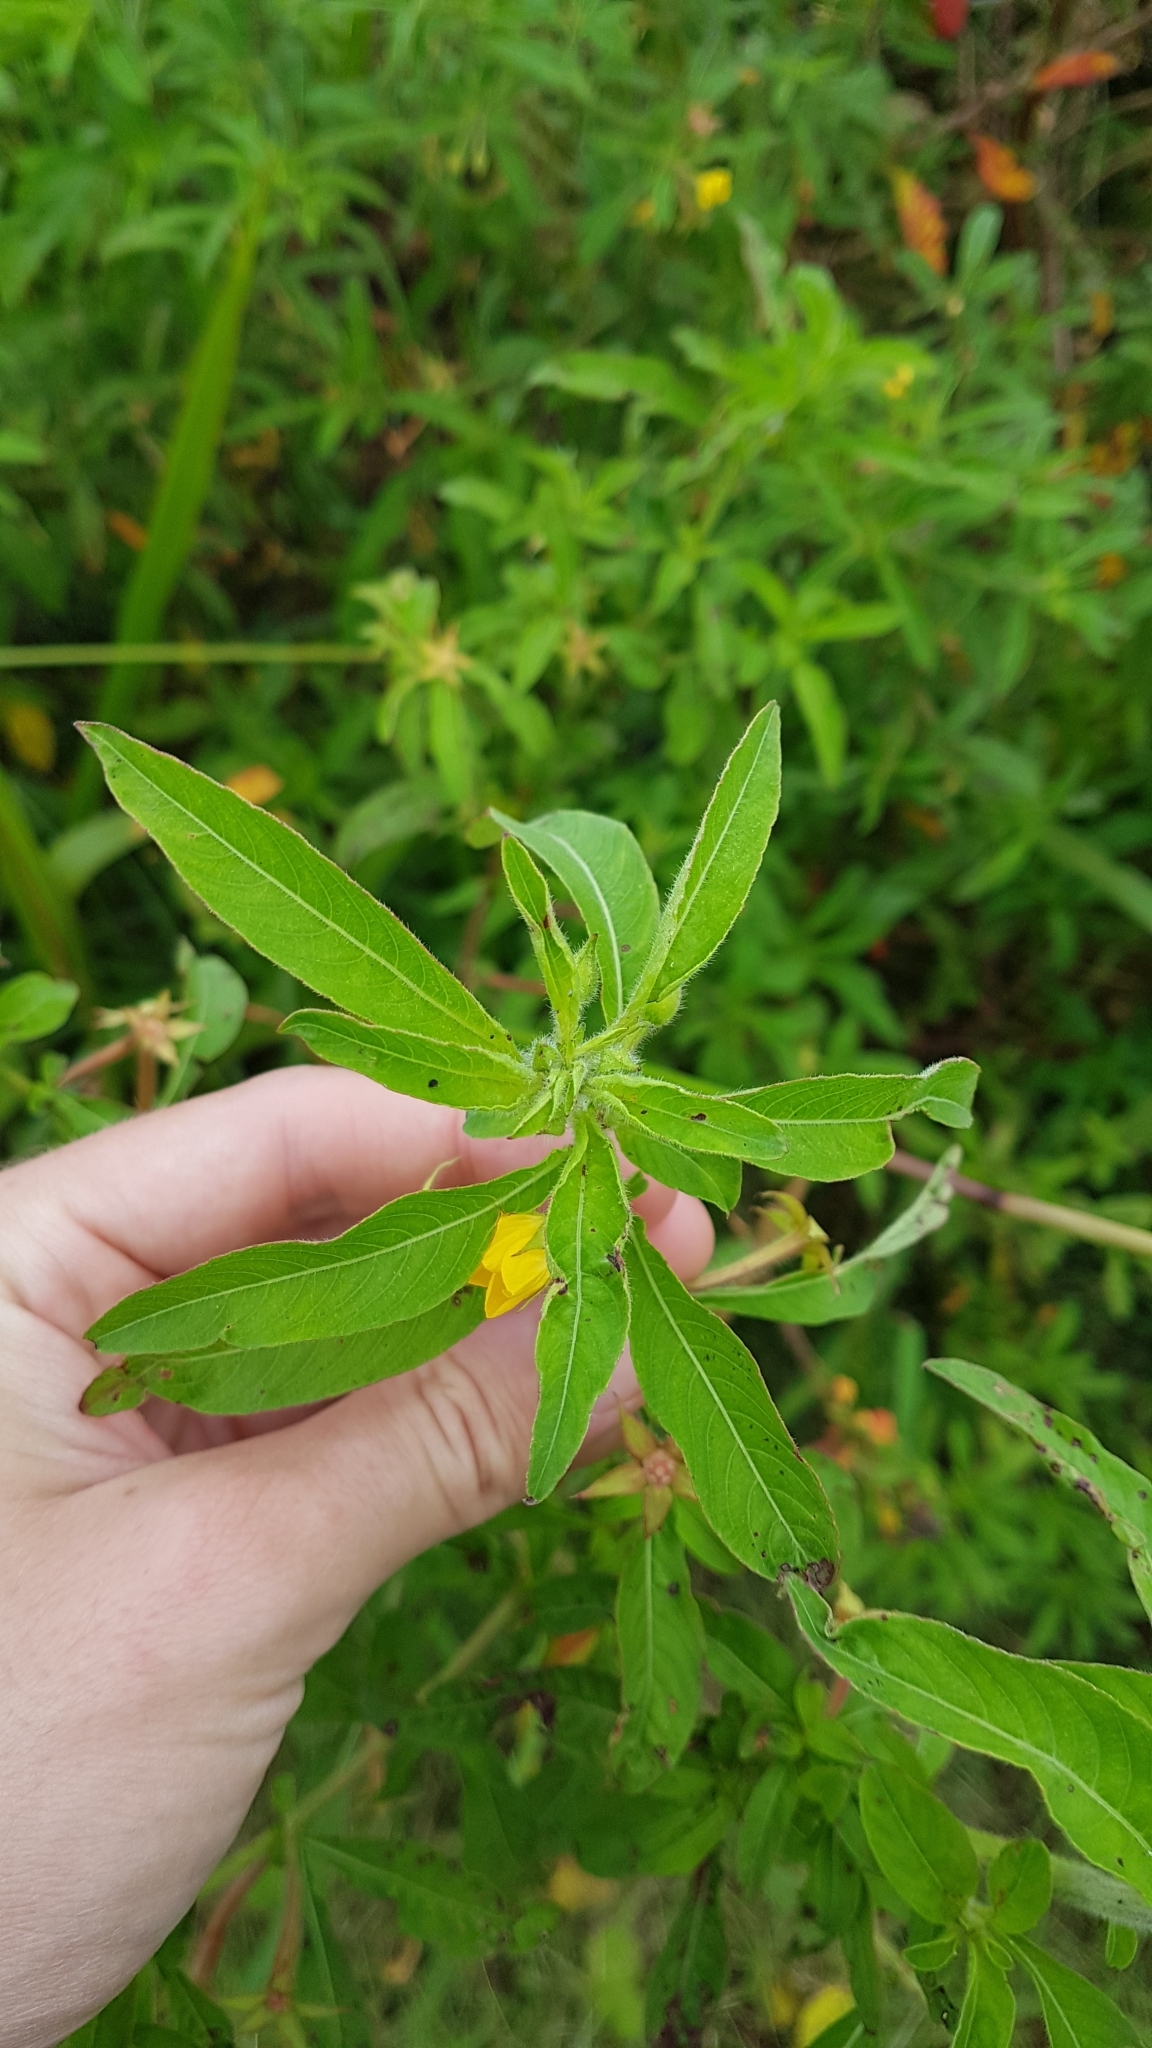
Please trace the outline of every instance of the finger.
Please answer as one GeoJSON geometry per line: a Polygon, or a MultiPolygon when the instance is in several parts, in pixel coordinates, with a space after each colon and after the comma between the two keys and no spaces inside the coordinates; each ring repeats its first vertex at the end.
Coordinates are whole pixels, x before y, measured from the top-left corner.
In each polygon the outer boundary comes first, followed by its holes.
{"type": "MultiPolygon", "coordinates": [[[[496,1514],[523,1494],[538,1387],[534,1359],[537,1316],[523,1311],[486,1323],[453,1351],[405,1376],[363,1390],[285,1431],[137,1475],[144,1485],[177,1485],[181,1497],[212,1502],[208,1538],[220,1573],[253,1618],[252,1626],[270,1632],[266,1653],[302,1670],[337,1637],[367,1595],[413,1555],[496,1514]]],[[[678,1196],[663,1222],[652,1226],[651,1239],[689,1279],[711,1252],[711,1231],[700,1205],[678,1196]]],[[[616,1419],[614,1398],[611,1421],[601,1404],[596,1423],[605,1448],[616,1419]]],[[[635,1399],[627,1365],[618,1382],[625,1402],[635,1399]]]]}

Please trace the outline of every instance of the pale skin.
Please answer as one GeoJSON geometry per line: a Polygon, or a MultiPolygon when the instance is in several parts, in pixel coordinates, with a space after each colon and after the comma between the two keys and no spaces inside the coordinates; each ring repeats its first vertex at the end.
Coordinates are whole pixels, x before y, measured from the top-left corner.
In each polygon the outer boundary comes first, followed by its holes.
{"type": "MultiPolygon", "coordinates": [[[[489,1323],[435,1362],[315,1411],[234,1423],[160,1405],[100,1420],[81,1415],[78,1402],[97,1365],[83,1329],[127,1293],[234,1247],[282,1237],[330,1236],[439,1171],[439,1185],[487,1179],[537,1155],[541,1144],[468,1143],[457,1113],[392,1096],[351,1073],[295,1067],[121,1126],[0,1174],[0,1804],[5,1842],[0,1874],[0,2048],[51,2048],[116,1994],[183,1915],[234,1838],[301,1695],[304,1673],[336,1641],[372,1590],[420,1551],[485,1520],[522,1495],[536,1391],[532,1307],[489,1323]]],[[[711,1252],[712,1230],[702,1205],[654,1186],[638,1205],[654,1242],[685,1279],[699,1273],[711,1252]]],[[[613,1392],[594,1411],[585,1456],[611,1448],[618,1413],[613,1392]]],[[[634,1402],[635,1382],[622,1364],[616,1388],[634,1402]]]]}

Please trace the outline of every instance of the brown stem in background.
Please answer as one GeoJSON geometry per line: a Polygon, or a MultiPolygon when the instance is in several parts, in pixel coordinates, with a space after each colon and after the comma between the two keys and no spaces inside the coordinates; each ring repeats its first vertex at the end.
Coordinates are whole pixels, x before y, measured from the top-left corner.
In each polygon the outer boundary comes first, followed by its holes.
{"type": "Polygon", "coordinates": [[[474,989],[477,981],[477,959],[484,926],[495,890],[496,882],[500,869],[499,845],[493,848],[480,893],[466,920],[456,967],[457,977],[466,988],[474,989]]]}
{"type": "Polygon", "coordinates": [[[745,1256],[726,1265],[710,1269],[689,1284],[692,1292],[704,1292],[714,1288],[745,1285],[757,1279],[774,1266],[798,1255],[812,1240],[807,1229],[788,1232],[745,1256]]]}
{"type": "MultiPolygon", "coordinates": [[[[954,1193],[990,1209],[1096,1243],[1145,1257],[1152,1257],[1152,1233],[1111,1219],[1096,1211],[1076,1209],[1008,1191],[998,1190],[952,1171],[947,1176],[954,1193]]],[[[935,1169],[932,1164],[898,1149],[887,1163],[887,1171],[927,1183],[935,1169]]]]}
{"type": "Polygon", "coordinates": [[[154,1053],[142,1046],[137,1053],[135,1100],[135,1106],[139,1112],[151,1110],[155,1101],[157,1082],[157,1065],[154,1053]]]}
{"type": "Polygon", "coordinates": [[[60,1075],[57,1086],[62,1087],[112,1065],[132,1050],[135,1040],[131,1033],[126,1033],[103,1047],[73,1063],[60,1075]]]}
{"type": "Polygon", "coordinates": [[[484,970],[477,973],[475,977],[476,985],[490,987],[500,990],[529,993],[543,998],[547,993],[544,981],[508,974],[494,970],[484,970]]]}
{"type": "Polygon", "coordinates": [[[258,1858],[240,1872],[222,1892],[197,1940],[185,1969],[185,1973],[200,1989],[211,1990],[232,1920],[266,1866],[264,1858],[258,1858]]]}

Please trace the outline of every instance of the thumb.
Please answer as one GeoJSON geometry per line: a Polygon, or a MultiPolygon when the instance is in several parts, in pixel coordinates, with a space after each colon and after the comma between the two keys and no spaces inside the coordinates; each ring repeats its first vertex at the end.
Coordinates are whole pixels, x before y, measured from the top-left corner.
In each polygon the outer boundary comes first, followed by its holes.
{"type": "MultiPolygon", "coordinates": [[[[524,1311],[483,1324],[462,1343],[420,1368],[356,1392],[292,1427],[165,1465],[162,1477],[171,1484],[211,1488],[211,1529],[229,1585],[229,1605],[247,1610],[249,1645],[262,1636],[268,1676],[288,1680],[304,1671],[335,1641],[374,1588],[416,1554],[493,1516],[522,1496],[538,1392],[534,1355],[537,1315],[524,1311]]],[[[701,1270],[711,1252],[712,1228],[702,1204],[679,1195],[648,1234],[684,1278],[701,1270]]]]}

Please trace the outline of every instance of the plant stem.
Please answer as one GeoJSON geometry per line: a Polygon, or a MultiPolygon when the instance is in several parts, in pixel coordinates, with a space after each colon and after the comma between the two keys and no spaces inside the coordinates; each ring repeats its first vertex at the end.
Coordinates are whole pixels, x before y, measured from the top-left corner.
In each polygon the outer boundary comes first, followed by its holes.
{"type": "Polygon", "coordinates": [[[287,642],[262,643],[181,641],[127,644],[87,643],[0,647],[0,669],[62,668],[67,667],[170,666],[201,667],[221,665],[296,663],[337,664],[380,664],[380,654],[364,647],[336,642],[299,643],[287,642]]]}
{"type": "Polygon", "coordinates": [[[708,1270],[694,1281],[688,1283],[691,1292],[703,1292],[713,1288],[747,1284],[759,1278],[774,1266],[796,1256],[814,1240],[806,1229],[791,1231],[735,1261],[708,1270]]]}
{"type": "Polygon", "coordinates": [[[102,1070],[115,1063],[132,1050],[134,1043],[133,1035],[129,1031],[101,1048],[70,1065],[60,1076],[56,1086],[62,1088],[77,1080],[102,1070]]]}
{"type": "Polygon", "coordinates": [[[512,1589],[488,1613],[473,1632],[438,1671],[414,1695],[417,1704],[423,1704],[434,1689],[460,1675],[477,1660],[519,1611],[522,1605],[523,1595],[519,1589],[512,1589]]]}
{"type": "Polygon", "coordinates": [[[231,1923],[256,1881],[266,1867],[265,1858],[257,1857],[236,1875],[221,1894],[197,1940],[184,1971],[193,1983],[206,1990],[211,1988],[231,1923]]]}
{"type": "MultiPolygon", "coordinates": [[[[1152,1257],[1152,1233],[1109,1218],[1094,1210],[1082,1210],[1007,1191],[997,1190],[951,1171],[947,1177],[955,1193],[980,1205],[1022,1220],[1040,1224],[1086,1240],[1145,1257],[1152,1257]]],[[[887,1171],[923,1182],[928,1182],[934,1169],[931,1164],[898,1149],[887,1163],[887,1171]]]]}
{"type": "MultiPolygon", "coordinates": [[[[367,1727],[363,1747],[349,1763],[340,1766],[299,1802],[289,1817],[293,1829],[297,1831],[317,1812],[375,1766],[385,1762],[391,1747],[391,1738],[376,1727],[367,1727]]],[[[214,1892],[222,1885],[228,1885],[255,1864],[262,1866],[271,1859],[281,1843],[286,1822],[278,1821],[247,1842],[240,1845],[218,1865],[202,1890],[202,1896],[214,1892]]]]}

